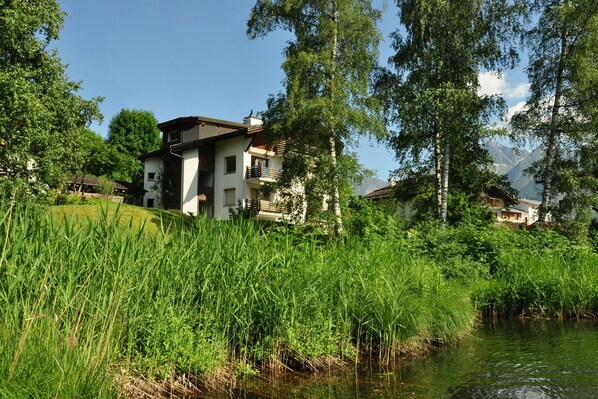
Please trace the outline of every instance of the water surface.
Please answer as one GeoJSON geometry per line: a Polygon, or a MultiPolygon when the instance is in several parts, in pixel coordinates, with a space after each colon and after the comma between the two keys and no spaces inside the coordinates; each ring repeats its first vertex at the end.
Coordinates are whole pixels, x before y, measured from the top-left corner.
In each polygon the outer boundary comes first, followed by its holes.
{"type": "MultiPolygon", "coordinates": [[[[386,398],[463,399],[499,399],[598,398],[598,321],[571,322],[555,321],[488,321],[478,328],[476,335],[457,346],[441,348],[427,357],[402,361],[391,370],[371,365],[344,372],[322,373],[315,375],[294,374],[273,378],[264,377],[248,381],[245,387],[234,390],[233,397],[250,399],[267,398],[386,398]]],[[[218,394],[212,398],[231,396],[218,394]]]]}

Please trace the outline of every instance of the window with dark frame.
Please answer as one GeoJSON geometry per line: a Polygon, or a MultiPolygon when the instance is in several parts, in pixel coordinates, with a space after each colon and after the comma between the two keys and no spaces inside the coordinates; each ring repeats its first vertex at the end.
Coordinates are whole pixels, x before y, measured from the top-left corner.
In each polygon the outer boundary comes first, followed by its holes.
{"type": "Polygon", "coordinates": [[[155,180],[156,174],[155,172],[148,172],[148,181],[153,181],[155,180]]]}
{"type": "Polygon", "coordinates": [[[172,142],[179,141],[180,139],[180,131],[172,131],[174,132],[170,132],[169,131],[167,140],[170,144],[172,142]]]}
{"type": "Polygon", "coordinates": [[[236,156],[227,156],[229,157],[225,157],[225,174],[229,174],[236,173],[236,156]]]}

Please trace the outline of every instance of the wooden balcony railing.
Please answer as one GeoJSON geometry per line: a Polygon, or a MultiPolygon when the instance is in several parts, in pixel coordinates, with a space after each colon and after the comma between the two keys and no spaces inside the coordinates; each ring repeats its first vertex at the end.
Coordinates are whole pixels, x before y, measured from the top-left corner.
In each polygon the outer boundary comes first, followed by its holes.
{"type": "Polygon", "coordinates": [[[247,166],[247,179],[262,178],[274,180],[278,180],[282,174],[281,170],[265,167],[258,165],[254,166],[247,166]]]}
{"type": "Polygon", "coordinates": [[[282,209],[273,202],[264,200],[245,200],[245,207],[246,209],[256,213],[262,212],[275,213],[282,213],[282,209]]]}

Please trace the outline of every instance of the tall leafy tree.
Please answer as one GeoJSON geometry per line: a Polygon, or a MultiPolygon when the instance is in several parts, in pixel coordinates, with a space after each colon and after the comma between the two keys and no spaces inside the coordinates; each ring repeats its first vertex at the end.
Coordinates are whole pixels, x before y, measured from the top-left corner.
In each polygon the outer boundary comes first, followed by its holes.
{"type": "Polygon", "coordinates": [[[63,22],[63,14],[56,0],[0,0],[0,182],[4,190],[19,184],[42,188],[59,186],[79,167],[81,156],[79,141],[80,131],[94,119],[101,117],[98,108],[98,99],[84,100],[77,93],[81,86],[67,78],[65,67],[55,50],[49,48],[50,43],[58,38],[63,22]]]}
{"type": "Polygon", "coordinates": [[[120,153],[114,146],[108,145],[100,135],[90,129],[84,129],[81,136],[82,161],[80,173],[86,175],[103,176],[111,179],[128,180],[129,171],[134,164],[138,162],[136,159],[126,154],[120,153]]]}
{"type": "MultiPolygon", "coordinates": [[[[482,146],[482,139],[493,133],[486,127],[491,117],[504,109],[504,101],[498,96],[478,96],[478,76],[482,69],[498,71],[505,67],[511,67],[519,59],[509,39],[518,26],[517,7],[506,0],[396,0],[402,27],[392,35],[395,55],[389,60],[395,71],[383,70],[377,80],[377,88],[388,108],[389,122],[397,128],[389,137],[389,144],[403,168],[402,172],[412,176],[421,176],[434,172],[438,217],[443,227],[446,223],[448,212],[449,178],[456,171],[462,174],[479,171],[491,160],[482,146]]],[[[467,180],[466,176],[461,176],[460,181],[467,180]]]]}
{"type": "Polygon", "coordinates": [[[527,70],[530,86],[530,94],[525,109],[512,118],[513,131],[518,138],[527,137],[540,142],[544,150],[544,157],[531,170],[537,181],[542,184],[542,202],[539,213],[539,225],[543,227],[550,212],[558,219],[586,219],[588,225],[591,206],[597,206],[598,184],[596,173],[598,169],[598,63],[598,2],[591,0],[534,0],[532,5],[537,17],[537,23],[526,33],[525,38],[529,48],[530,58],[527,70]],[[560,201],[563,206],[560,210],[556,202],[560,201]]]}
{"type": "Polygon", "coordinates": [[[345,146],[352,143],[357,134],[367,133],[380,134],[385,130],[375,102],[369,92],[371,73],[377,61],[380,36],[376,24],[382,13],[374,8],[370,0],[258,0],[252,10],[248,24],[248,34],[250,38],[262,37],[279,28],[290,32],[295,36],[288,43],[284,53],[286,58],[282,66],[285,73],[284,90],[268,100],[268,108],[264,115],[266,129],[272,137],[287,138],[285,166],[281,184],[289,187],[299,179],[303,182],[307,201],[307,218],[314,218],[321,213],[323,200],[328,199],[328,212],[338,235],[343,231],[341,206],[343,181],[348,172],[345,166],[354,164],[344,150],[345,146]]]}
{"type": "Polygon", "coordinates": [[[137,183],[142,183],[143,165],[137,158],[139,155],[153,151],[160,148],[161,144],[161,137],[160,132],[157,126],[158,122],[151,111],[123,109],[110,120],[108,136],[106,142],[108,146],[117,150],[122,156],[119,162],[119,166],[112,173],[112,177],[137,183]]]}

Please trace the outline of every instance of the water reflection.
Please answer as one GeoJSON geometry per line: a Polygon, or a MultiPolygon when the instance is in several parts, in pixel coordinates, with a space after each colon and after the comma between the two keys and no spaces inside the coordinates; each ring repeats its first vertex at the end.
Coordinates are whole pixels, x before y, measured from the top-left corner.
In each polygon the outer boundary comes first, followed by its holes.
{"type": "MultiPolygon", "coordinates": [[[[368,399],[375,398],[474,399],[547,399],[568,398],[583,399],[598,398],[598,322],[512,321],[492,321],[484,324],[472,338],[455,347],[439,349],[429,357],[402,362],[393,371],[371,365],[357,370],[312,376],[294,374],[270,380],[266,378],[255,379],[247,382],[233,393],[233,397],[250,399],[267,398],[351,398],[368,399]]],[[[213,395],[209,398],[232,397],[223,393],[213,395]]]]}

